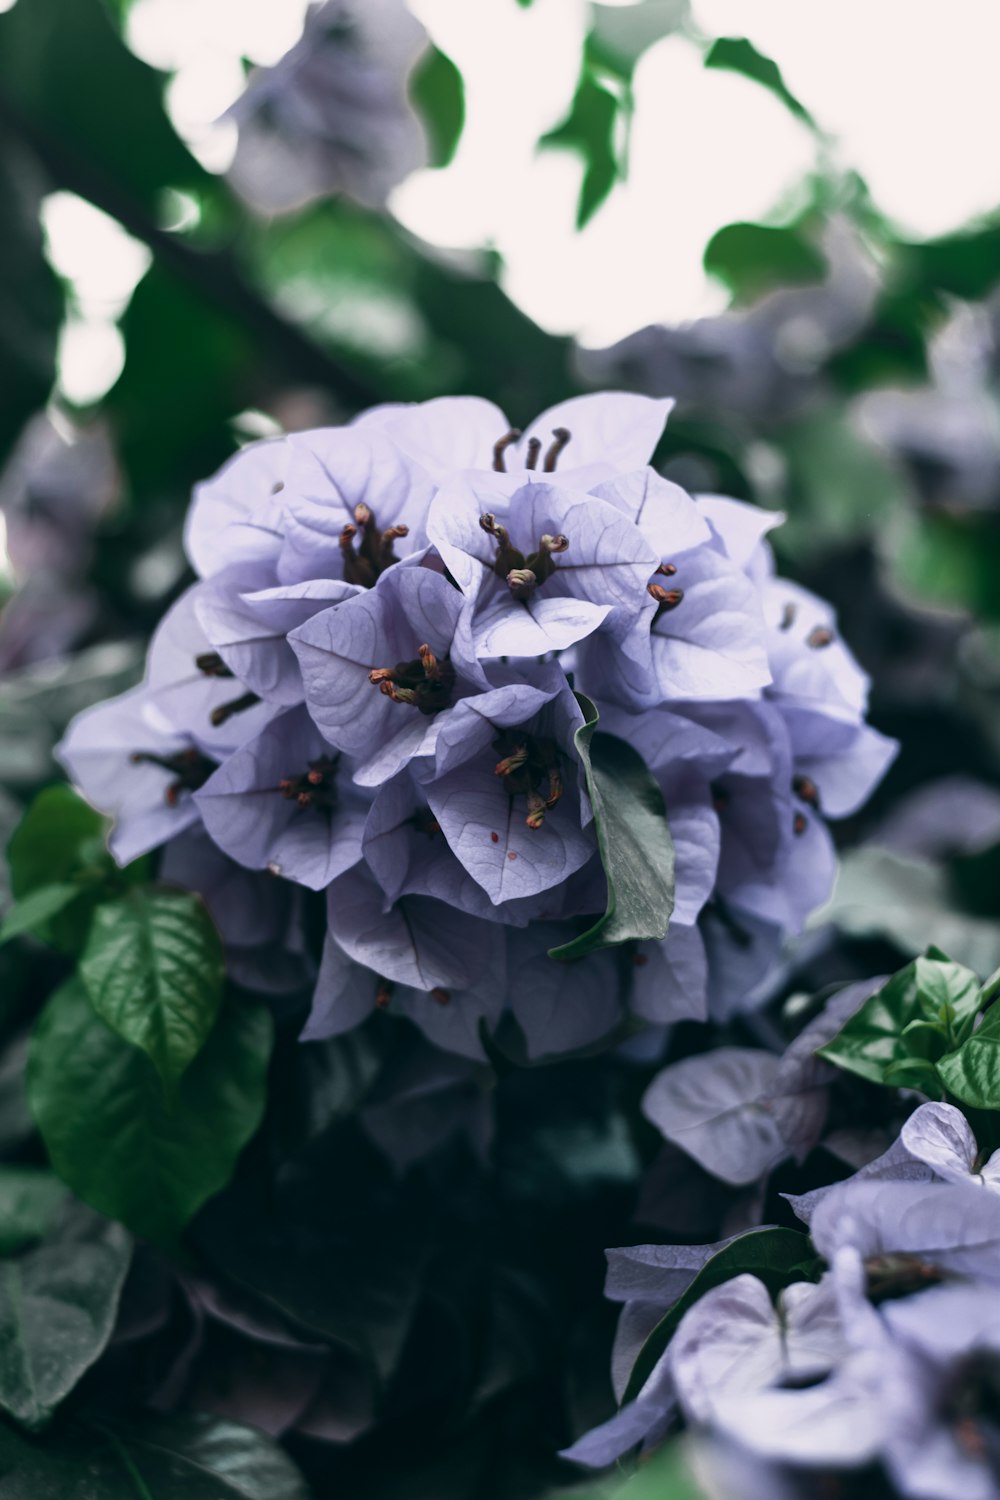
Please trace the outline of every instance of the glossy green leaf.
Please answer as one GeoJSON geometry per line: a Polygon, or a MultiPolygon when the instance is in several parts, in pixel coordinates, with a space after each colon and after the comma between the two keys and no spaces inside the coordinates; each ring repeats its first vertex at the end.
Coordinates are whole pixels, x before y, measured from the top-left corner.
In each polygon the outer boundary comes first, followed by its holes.
{"type": "Polygon", "coordinates": [[[44,184],[29,156],[4,134],[0,135],[0,200],[3,204],[3,233],[0,237],[0,464],[25,421],[46,401],[55,377],[58,333],[63,311],[63,293],[44,255],[39,213],[44,184]]]}
{"type": "Polygon", "coordinates": [[[894,975],[881,990],[866,1000],[832,1040],[819,1049],[819,1054],[840,1067],[874,1083],[914,1086],[933,1092],[933,1067],[945,1053],[959,1046],[971,1027],[979,1006],[980,985],[977,976],[963,965],[952,962],[933,948],[894,975]]]}
{"type": "Polygon", "coordinates": [[[45,1238],[68,1197],[67,1189],[51,1171],[37,1166],[17,1165],[0,1165],[0,1256],[14,1255],[45,1238]]]}
{"type": "Polygon", "coordinates": [[[246,1002],[224,1006],[204,1048],[183,1076],[171,1099],[147,1055],[121,1039],[94,1013],[81,982],[73,978],[52,996],[35,1029],[29,1061],[28,1100],[56,1172],[79,1196],[99,1210],[153,1241],[171,1244],[200,1205],[228,1182],[240,1153],[258,1127],[264,1111],[272,1031],[270,1012],[261,1004],[246,1002]]]}
{"type": "Polygon", "coordinates": [[[746,37],[728,37],[715,40],[705,57],[705,67],[737,72],[766,88],[785,104],[789,111],[804,123],[815,129],[815,123],[810,113],[786,86],[780,70],[773,60],[762,54],[746,37]]]}
{"type": "Polygon", "coordinates": [[[572,150],[583,159],[584,169],[577,210],[577,228],[582,230],[605,200],[623,173],[616,140],[620,109],[618,97],[597,79],[589,67],[584,67],[568,116],[554,129],[542,137],[539,144],[542,149],[561,148],[572,150]]]}
{"type": "Polygon", "coordinates": [[[81,888],[75,884],[63,883],[38,887],[13,906],[0,926],[0,945],[25,934],[43,935],[52,919],[81,896],[81,888]]]}
{"type": "Polygon", "coordinates": [[[166,1085],[172,1087],[204,1045],[218,1014],[224,987],[224,959],[221,941],[201,899],[188,891],[139,886],[113,901],[102,903],[96,910],[79,967],[81,981],[96,1011],[119,1036],[148,1054],[166,1085]]]}
{"type": "Polygon", "coordinates": [[[105,1348],[114,1326],[120,1295],[131,1257],[131,1241],[121,1226],[102,1219],[80,1204],[71,1204],[56,1233],[36,1248],[0,1262],[0,1409],[31,1431],[41,1430],[105,1348]]]}
{"type": "Polygon", "coordinates": [[[167,1416],[148,1414],[131,1425],[76,1421],[58,1431],[43,1444],[30,1442],[11,1428],[0,1426],[0,1485],[5,1500],[310,1500],[310,1491],[290,1459],[263,1433],[228,1421],[204,1416],[175,1414],[167,1416]]]}
{"type": "Polygon", "coordinates": [[[819,1267],[806,1234],[782,1228],[769,1228],[742,1235],[721,1250],[706,1263],[683,1295],[670,1309],[651,1332],[638,1355],[623,1396],[623,1404],[636,1398],[671,1339],[681,1319],[690,1307],[712,1288],[741,1274],[752,1274],[765,1283],[772,1296],[793,1282],[818,1279],[819,1267]]]}
{"type": "Polygon", "coordinates": [[[443,167],[453,160],[465,122],[465,93],[462,75],[449,57],[431,43],[419,61],[411,76],[409,85],[410,97],[423,121],[429,137],[430,163],[433,167],[443,167]]]}
{"type": "Polygon", "coordinates": [[[608,884],[608,905],[605,913],[594,926],[571,942],[549,952],[551,958],[576,959],[598,949],[630,941],[665,938],[674,904],[675,872],[674,848],[662,795],[640,755],[625,742],[613,736],[596,732],[600,716],[592,701],[580,696],[586,722],[577,732],[574,740],[584,766],[588,791],[593,808],[599,848],[608,884]]]}

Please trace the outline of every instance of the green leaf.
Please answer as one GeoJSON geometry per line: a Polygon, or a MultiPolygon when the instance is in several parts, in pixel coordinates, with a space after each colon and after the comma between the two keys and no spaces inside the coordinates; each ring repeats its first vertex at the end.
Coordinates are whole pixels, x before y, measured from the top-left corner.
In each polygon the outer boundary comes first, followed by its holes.
{"type": "Polygon", "coordinates": [[[58,1212],[67,1201],[67,1189],[49,1169],[32,1166],[4,1166],[0,1167],[0,1256],[14,1255],[45,1238],[52,1226],[58,1212]]]}
{"type": "Polygon", "coordinates": [[[809,112],[787,88],[779,68],[772,60],[763,54],[744,36],[715,39],[705,58],[705,67],[737,72],[759,84],[774,94],[789,110],[793,115],[814,130],[815,122],[809,112]]]}
{"type": "Polygon", "coordinates": [[[977,976],[963,965],[952,962],[933,948],[894,975],[876,994],[867,999],[833,1039],[818,1050],[818,1054],[842,1068],[874,1083],[914,1086],[933,1091],[933,1064],[960,1044],[971,1027],[979,1007],[980,985],[977,976]]]}
{"type": "Polygon", "coordinates": [[[43,936],[52,918],[63,911],[83,894],[79,885],[64,883],[43,886],[33,890],[10,909],[0,927],[0,946],[16,937],[29,933],[39,936],[43,936]]]}
{"type": "MultiPolygon", "coordinates": [[[[942,1058],[937,1065],[938,1075],[950,1094],[970,1106],[990,1110],[1000,1110],[1000,1007],[993,1005],[986,1013],[978,1030],[971,1034],[957,1050],[942,1058]]],[[[992,986],[984,986],[983,994],[990,990],[992,986]]]]}
{"type": "Polygon", "coordinates": [[[37,1248],[0,1264],[0,1408],[30,1431],[41,1430],[105,1348],[114,1326],[121,1291],[131,1258],[131,1241],[121,1226],[102,1220],[81,1204],[72,1203],[57,1233],[37,1248]]]}
{"type": "Polygon", "coordinates": [[[119,1036],[148,1054],[168,1089],[173,1087],[205,1043],[218,1015],[224,987],[224,957],[220,938],[199,896],[163,887],[137,888],[97,908],[79,967],[80,979],[96,1011],[119,1036]]]}
{"type": "Polygon", "coordinates": [[[792,284],[815,283],[822,281],[827,267],[824,255],[796,228],[737,222],[723,227],[712,236],[704,252],[703,262],[706,272],[723,282],[737,300],[746,303],[752,302],[770,290],[792,284]]]}
{"type": "Polygon", "coordinates": [[[420,60],[410,78],[409,89],[411,99],[423,121],[429,137],[430,164],[437,168],[447,166],[454,157],[465,122],[465,93],[462,75],[449,57],[431,43],[420,60]]]}
{"type": "Polygon", "coordinates": [[[54,273],[44,257],[39,217],[44,182],[33,163],[5,134],[0,137],[0,200],[3,204],[3,233],[0,237],[0,466],[26,420],[46,402],[55,378],[58,333],[63,313],[63,294],[54,273]]]}
{"type": "Polygon", "coordinates": [[[32,1040],[28,1072],[29,1103],[55,1171],[87,1203],[153,1241],[171,1246],[193,1213],[229,1180],[240,1152],[258,1128],[265,1107],[267,1070],[272,1041],[272,1021],[266,1006],[249,1002],[224,1006],[204,1048],[185,1073],[171,1101],[147,1055],[119,1038],[93,1011],[81,982],[74,978],[56,992],[41,1015],[32,1040]]]}
{"type": "Polygon", "coordinates": [[[593,927],[569,943],[550,951],[551,958],[576,959],[596,950],[629,941],[665,938],[674,904],[674,849],[662,796],[645,763],[633,748],[614,736],[596,732],[600,714],[590,699],[577,695],[587,721],[575,734],[575,743],[585,771],[601,857],[608,884],[608,910],[593,927]]]}
{"type": "Polygon", "coordinates": [[[682,1317],[707,1291],[741,1274],[752,1273],[765,1284],[772,1296],[793,1282],[818,1279],[820,1264],[813,1254],[807,1236],[797,1231],[781,1228],[769,1228],[744,1234],[718,1252],[702,1268],[681,1298],[675,1303],[650,1333],[638,1355],[622,1399],[622,1404],[634,1400],[669,1343],[682,1317]]]}
{"type": "Polygon", "coordinates": [[[577,228],[582,230],[605,200],[623,173],[616,144],[620,105],[617,96],[599,82],[589,67],[584,67],[568,116],[538,143],[542,149],[569,149],[581,156],[585,164],[577,210],[577,228]]]}
{"type": "Polygon", "coordinates": [[[40,887],[63,882],[102,857],[110,865],[110,856],[103,854],[103,841],[108,823],[67,785],[60,783],[45,788],[35,797],[11,837],[8,848],[13,893],[18,900],[40,887]]]}
{"type": "Polygon", "coordinates": [[[129,1425],[75,1422],[63,1428],[43,1444],[30,1442],[11,1428],[0,1426],[0,1471],[4,1500],[310,1500],[310,1493],[302,1477],[282,1450],[261,1432],[224,1420],[198,1415],[149,1415],[129,1425]]]}
{"type": "Polygon", "coordinates": [[[613,1500],[708,1500],[706,1493],[696,1480],[689,1458],[689,1446],[684,1440],[675,1438],[651,1456],[622,1488],[613,1490],[613,1500]]]}

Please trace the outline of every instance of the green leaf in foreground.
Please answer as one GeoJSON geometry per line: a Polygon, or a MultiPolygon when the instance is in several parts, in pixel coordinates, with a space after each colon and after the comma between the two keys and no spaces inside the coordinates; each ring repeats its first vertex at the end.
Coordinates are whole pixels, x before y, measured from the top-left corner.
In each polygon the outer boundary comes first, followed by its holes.
{"type": "Polygon", "coordinates": [[[980,982],[972,970],[951,961],[934,948],[895,974],[882,989],[865,1001],[834,1038],[818,1050],[821,1057],[873,1083],[915,1086],[934,1093],[934,1063],[961,1044],[970,1029],[979,1007],[980,982]]]}
{"type": "Polygon", "coordinates": [[[745,37],[718,38],[710,48],[705,58],[705,67],[737,72],[766,88],[778,98],[792,114],[810,127],[815,128],[815,122],[807,109],[787,88],[780,70],[773,60],[763,54],[745,37]]]}
{"type": "Polygon", "coordinates": [[[167,1087],[173,1087],[203,1046],[218,1016],[224,985],[224,960],[221,941],[201,899],[192,893],[166,888],[135,888],[96,909],[79,967],[80,979],[96,1011],[119,1036],[148,1055],[167,1087]]]}
{"type": "Polygon", "coordinates": [[[120,1294],[131,1258],[131,1241],[121,1226],[99,1218],[82,1204],[72,1203],[55,1233],[35,1249],[0,1262],[0,1409],[31,1431],[41,1430],[105,1348],[114,1326],[120,1294]]]}
{"type": "Polygon", "coordinates": [[[258,1431],[227,1421],[203,1416],[174,1414],[169,1416],[149,1415],[129,1426],[75,1422],[42,1444],[28,1441],[13,1429],[0,1425],[0,1489],[5,1500],[310,1500],[310,1492],[294,1465],[275,1443],[258,1431]]]}
{"type": "Polygon", "coordinates": [[[40,1017],[32,1041],[28,1072],[29,1103],[56,1172],[87,1203],[153,1241],[170,1244],[204,1201],[228,1182],[240,1152],[258,1128],[264,1110],[272,1031],[270,1012],[262,1004],[242,1002],[224,1007],[203,1050],[188,1069],[170,1098],[147,1055],[118,1037],[94,1012],[81,983],[73,978],[56,992],[40,1017]]]}
{"type": "Polygon", "coordinates": [[[599,848],[608,884],[608,909],[594,926],[568,944],[550,951],[551,958],[576,959],[598,949],[629,941],[665,938],[675,898],[674,848],[662,795],[644,761],[632,747],[614,736],[595,732],[600,717],[594,704],[580,695],[586,722],[575,734],[575,743],[585,769],[587,788],[593,808],[599,848]]]}
{"type": "Polygon", "coordinates": [[[682,1317],[708,1290],[743,1273],[753,1274],[765,1284],[772,1296],[793,1282],[818,1279],[818,1264],[805,1233],[782,1228],[772,1228],[746,1233],[722,1249],[706,1263],[683,1295],[670,1309],[651,1332],[638,1355],[623,1396],[622,1405],[635,1399],[673,1336],[682,1317]]]}

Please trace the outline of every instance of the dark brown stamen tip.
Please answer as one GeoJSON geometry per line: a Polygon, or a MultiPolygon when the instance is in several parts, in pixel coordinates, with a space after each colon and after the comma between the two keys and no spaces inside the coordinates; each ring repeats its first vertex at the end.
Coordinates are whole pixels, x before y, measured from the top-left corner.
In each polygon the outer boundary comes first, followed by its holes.
{"type": "Polygon", "coordinates": [[[659,565],[656,571],[657,575],[669,577],[675,576],[677,572],[677,567],[674,563],[664,562],[659,565]]]}
{"type": "Polygon", "coordinates": [[[532,437],[528,443],[525,465],[528,470],[533,470],[536,468],[542,445],[541,440],[536,437],[532,437]]]}
{"type": "Polygon", "coordinates": [[[251,692],[247,692],[237,699],[231,700],[213,709],[209,717],[213,727],[219,727],[225,723],[232,717],[252,707],[261,701],[258,694],[251,692]]]}
{"type": "Polygon", "coordinates": [[[354,513],[354,517],[357,524],[363,527],[368,525],[372,518],[372,513],[369,507],[361,501],[355,506],[354,513]]]}
{"type": "Polygon", "coordinates": [[[505,460],[504,456],[507,449],[519,440],[522,432],[518,429],[511,429],[498,440],[493,446],[493,469],[498,472],[506,472],[505,460]]]}
{"type": "Polygon", "coordinates": [[[568,550],[570,544],[568,538],[563,534],[544,534],[540,539],[540,549],[551,554],[561,554],[568,550]]]}
{"type": "Polygon", "coordinates": [[[377,988],[374,1003],[377,1009],[385,1009],[389,1006],[392,997],[393,987],[388,981],[381,981],[377,988]]]}
{"type": "Polygon", "coordinates": [[[796,812],[793,821],[793,831],[796,836],[801,836],[806,832],[808,825],[806,817],[802,812],[796,812]]]}
{"type": "Polygon", "coordinates": [[[310,792],[303,790],[298,793],[295,800],[300,808],[305,809],[312,805],[313,797],[310,792]]]}
{"type": "Polygon", "coordinates": [[[234,674],[227,666],[219,654],[215,652],[206,652],[195,657],[195,664],[199,671],[207,676],[217,678],[232,678],[234,674]]]}
{"type": "Polygon", "coordinates": [[[816,625],[810,632],[806,639],[806,645],[813,649],[822,649],[832,644],[835,638],[834,633],[830,628],[816,625]]]}
{"type": "Polygon", "coordinates": [[[521,746],[512,753],[497,763],[495,767],[495,774],[504,777],[510,775],[527,761],[529,754],[527,744],[521,746]]]}
{"type": "Polygon", "coordinates": [[[650,596],[659,605],[659,612],[669,611],[677,607],[682,601],[684,597],[684,591],[679,588],[668,590],[657,584],[649,584],[646,589],[650,596]]]}
{"type": "Polygon", "coordinates": [[[562,426],[553,430],[553,441],[546,453],[542,472],[555,472],[560,455],[571,440],[571,432],[562,426]]]}
{"type": "Polygon", "coordinates": [[[540,829],[544,821],[547,808],[545,800],[536,792],[530,792],[527,796],[528,815],[525,820],[526,825],[533,830],[540,829]]]}
{"type": "Polygon", "coordinates": [[[437,680],[441,674],[441,669],[438,660],[427,644],[422,644],[418,649],[418,656],[423,668],[424,675],[430,680],[437,680]]]}
{"type": "Polygon", "coordinates": [[[507,575],[505,580],[514,598],[524,599],[530,596],[537,586],[538,581],[536,573],[528,568],[517,568],[510,571],[507,575]]]}
{"type": "Polygon", "coordinates": [[[820,797],[819,790],[815,783],[810,777],[803,775],[794,775],[792,782],[793,791],[797,797],[809,806],[818,810],[820,803],[820,797]]]}
{"type": "Polygon", "coordinates": [[[784,606],[778,628],[783,631],[789,630],[794,623],[797,613],[797,607],[793,602],[788,602],[784,606]]]}
{"type": "Polygon", "coordinates": [[[320,786],[324,781],[325,777],[323,771],[314,768],[309,771],[306,778],[309,783],[314,786],[320,786]]]}
{"type": "Polygon", "coordinates": [[[430,991],[431,997],[435,1000],[437,1004],[443,1007],[451,1004],[451,997],[448,991],[440,987],[436,987],[430,991]]]}

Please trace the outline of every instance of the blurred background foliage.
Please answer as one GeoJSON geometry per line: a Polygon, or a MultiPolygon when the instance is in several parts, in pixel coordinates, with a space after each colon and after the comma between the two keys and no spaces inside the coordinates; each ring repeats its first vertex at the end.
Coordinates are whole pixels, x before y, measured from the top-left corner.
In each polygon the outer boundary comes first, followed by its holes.
{"type": "MultiPolygon", "coordinates": [[[[735,72],[774,97],[810,135],[814,165],[763,221],[724,223],[704,247],[704,267],[729,294],[726,311],[678,326],[646,326],[599,350],[538,326],[506,293],[497,250],[459,251],[420,240],[389,211],[391,189],[417,167],[447,165],[461,137],[467,106],[461,73],[398,3],[321,6],[291,53],[271,70],[253,70],[232,114],[240,139],[228,171],[209,170],[179,137],[164,103],[168,78],[129,50],[129,0],[19,0],[0,15],[0,493],[6,543],[0,575],[0,822],[10,829],[32,793],[55,775],[49,748],[71,714],[135,680],[148,633],[188,579],[180,538],[191,487],[248,439],[346,419],[365,405],[469,392],[497,401],[517,424],[571,393],[608,385],[677,398],[657,465],[692,491],[731,493],[788,515],[774,539],[782,569],[835,602],[845,637],[874,679],[873,723],[902,740],[902,754],[869,810],[842,830],[845,869],[833,905],[772,984],[772,999],[891,967],[933,940],[984,973],[1000,961],[1000,213],[931,240],[901,234],[769,58],[743,35],[704,36],[681,0],[588,6],[575,84],[538,151],[570,155],[578,169],[577,225],[596,224],[630,169],[638,63],[666,35],[686,36],[705,68],[735,72]],[[134,287],[112,305],[112,376],[98,396],[73,396],[63,368],[85,313],[80,283],[53,252],[52,217],[83,200],[128,234],[134,287]]],[[[552,1447],[567,1438],[555,1391],[578,1431],[606,1413],[610,1313],[599,1302],[602,1249],[632,1237],[684,1232],[662,1205],[693,1189],[668,1159],[635,1209],[635,1184],[655,1145],[630,1135],[639,1083],[628,1073],[576,1063],[515,1076],[501,1098],[495,1181],[451,1142],[402,1189],[347,1115],[375,1077],[362,1040],[308,1063],[287,1046],[287,1085],[260,1153],[296,1145],[281,1188],[293,1203],[318,1169],[374,1245],[437,1246],[406,1271],[424,1279],[420,1302],[398,1265],[372,1272],[385,1316],[412,1350],[390,1383],[389,1424],[410,1457],[405,1479],[379,1428],[337,1458],[337,1481],[379,1496],[536,1495],[555,1477],[552,1447]],[[439,1353],[441,1316],[455,1335],[433,1379],[414,1380],[413,1320],[439,1353]],[[288,1100],[323,1098],[320,1120],[287,1119],[288,1100]],[[568,1235],[580,1254],[570,1277],[560,1248],[568,1235]],[[329,1069],[312,1094],[300,1071],[329,1069]]],[[[15,1156],[36,1151],[19,1092],[23,1022],[46,977],[2,953],[0,1145],[15,1156]]],[[[233,1265],[235,1222],[252,1242],[259,1210],[240,1184],[198,1231],[204,1255],[233,1265]]],[[[283,1247],[262,1241],[239,1275],[245,1286],[267,1285],[283,1247]]],[[[404,1091],[390,1096],[382,1128],[404,1138],[416,1126],[404,1091]]],[[[718,1184],[699,1178],[705,1238],[725,1220],[718,1184]]],[[[616,295],[610,260],[594,298],[616,295]]],[[[331,1207],[311,1204],[322,1240],[331,1207]]],[[[440,1089],[471,1087],[442,1071],[440,1089]]]]}

